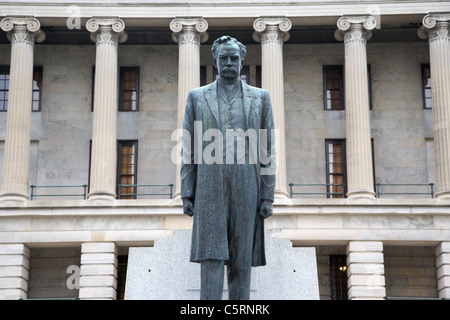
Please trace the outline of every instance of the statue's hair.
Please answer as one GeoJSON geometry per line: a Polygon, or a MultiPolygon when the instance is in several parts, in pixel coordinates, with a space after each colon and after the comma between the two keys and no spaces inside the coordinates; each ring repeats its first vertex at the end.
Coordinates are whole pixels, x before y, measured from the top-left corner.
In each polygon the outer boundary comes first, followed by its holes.
{"type": "Polygon", "coordinates": [[[214,61],[216,58],[217,50],[220,45],[232,42],[236,43],[239,46],[241,59],[244,60],[245,57],[247,52],[246,47],[240,42],[236,39],[230,36],[222,36],[214,41],[211,50],[213,57],[214,61]]]}

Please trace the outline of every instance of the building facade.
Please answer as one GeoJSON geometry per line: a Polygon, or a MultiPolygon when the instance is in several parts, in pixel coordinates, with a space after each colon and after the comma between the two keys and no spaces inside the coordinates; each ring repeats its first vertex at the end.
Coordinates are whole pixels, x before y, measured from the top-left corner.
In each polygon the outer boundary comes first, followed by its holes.
{"type": "Polygon", "coordinates": [[[248,52],[242,74],[243,81],[270,91],[277,134],[277,182],[274,215],[265,221],[267,231],[292,241],[293,246],[316,248],[320,299],[450,298],[450,3],[446,1],[333,1],[329,0],[245,1],[133,1],[110,4],[106,1],[48,1],[0,1],[0,169],[0,299],[74,298],[89,299],[123,299],[128,247],[151,246],[157,238],[170,237],[174,229],[191,229],[192,219],[183,215],[179,191],[179,143],[186,96],[190,89],[212,82],[216,76],[210,51],[213,40],[227,33],[245,44],[248,52]]]}

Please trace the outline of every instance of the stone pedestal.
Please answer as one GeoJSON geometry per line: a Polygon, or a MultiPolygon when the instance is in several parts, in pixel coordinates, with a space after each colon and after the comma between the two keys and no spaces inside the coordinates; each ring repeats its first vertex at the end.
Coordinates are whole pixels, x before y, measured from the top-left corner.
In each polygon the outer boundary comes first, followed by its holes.
{"type": "Polygon", "coordinates": [[[115,300],[116,298],[117,282],[117,270],[118,262],[117,257],[118,253],[118,249],[114,242],[92,242],[90,243],[83,243],[81,249],[80,287],[79,292],[80,299],[98,299],[115,300]]]}
{"type": "Polygon", "coordinates": [[[1,200],[28,200],[28,187],[30,152],[30,138],[32,103],[33,65],[34,55],[34,43],[44,41],[45,35],[40,29],[40,22],[36,19],[32,17],[17,17],[11,16],[3,19],[0,25],[2,30],[8,32],[8,38],[11,42],[10,81],[4,154],[3,164],[2,187],[0,197],[1,200]]]}
{"type": "Polygon", "coordinates": [[[117,124],[118,100],[118,43],[125,41],[127,37],[123,30],[125,27],[123,21],[117,18],[105,18],[99,17],[88,20],[86,24],[87,30],[91,32],[91,38],[96,44],[96,55],[94,95],[92,143],[89,199],[116,199],[117,138],[116,136],[117,124]]]}
{"type": "Polygon", "coordinates": [[[383,243],[379,241],[350,241],[347,247],[347,266],[348,288],[348,300],[365,299],[375,300],[378,299],[383,299],[386,295],[384,269],[383,243]]]}
{"type": "Polygon", "coordinates": [[[22,244],[0,244],[0,300],[14,300],[27,298],[28,286],[28,280],[30,264],[30,251],[28,247],[22,244]]]}
{"type": "Polygon", "coordinates": [[[450,242],[443,242],[436,247],[436,262],[437,274],[438,288],[439,298],[450,299],[450,242]]]}
{"type": "Polygon", "coordinates": [[[440,13],[431,13],[425,16],[423,20],[423,25],[419,30],[419,37],[429,39],[430,62],[431,78],[432,101],[433,121],[435,156],[435,194],[437,198],[450,198],[450,93],[450,12],[444,12],[440,13]]]}
{"type": "Polygon", "coordinates": [[[276,161],[277,167],[275,193],[275,198],[284,198],[288,197],[286,171],[285,123],[284,116],[284,92],[283,59],[283,43],[289,39],[289,35],[288,31],[291,29],[292,25],[291,21],[284,17],[260,17],[254,21],[253,26],[255,30],[253,37],[257,42],[261,42],[262,54],[262,88],[268,90],[271,96],[275,129],[276,131],[276,150],[277,156],[276,161]]]}
{"type": "MultiPolygon", "coordinates": [[[[200,264],[189,262],[191,234],[191,230],[174,230],[173,237],[155,240],[155,247],[143,248],[130,248],[129,252],[126,283],[125,300],[155,300],[159,299],[198,300],[200,296],[200,264]]],[[[272,299],[281,300],[319,300],[317,265],[316,261],[315,248],[294,248],[289,240],[275,237],[266,231],[266,251],[267,265],[263,267],[252,268],[252,277],[250,298],[256,300],[268,300],[272,299]]],[[[225,277],[223,299],[228,299],[227,282],[225,277]]]]}
{"type": "Polygon", "coordinates": [[[347,196],[350,198],[366,198],[373,199],[375,195],[374,186],[370,124],[369,97],[367,64],[366,47],[366,42],[371,36],[371,30],[376,26],[376,20],[370,16],[363,16],[347,15],[340,18],[337,23],[338,29],[335,34],[337,40],[343,40],[345,44],[345,90],[346,136],[347,176],[347,181],[348,189],[347,196]]]}
{"type": "MultiPolygon", "coordinates": [[[[200,44],[208,39],[208,35],[206,32],[208,25],[207,21],[199,17],[184,17],[172,20],[170,24],[170,28],[173,33],[172,38],[178,45],[179,50],[178,63],[178,109],[177,128],[182,129],[187,95],[190,90],[200,86],[200,44]]],[[[179,197],[181,192],[180,172],[181,156],[181,134],[177,136],[177,148],[176,179],[174,197],[179,197]]]]}

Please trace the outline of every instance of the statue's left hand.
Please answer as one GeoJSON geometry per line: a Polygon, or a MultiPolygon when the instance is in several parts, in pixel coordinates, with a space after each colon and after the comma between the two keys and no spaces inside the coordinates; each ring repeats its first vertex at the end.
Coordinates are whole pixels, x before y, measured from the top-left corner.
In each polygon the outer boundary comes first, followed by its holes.
{"type": "Polygon", "coordinates": [[[269,200],[262,200],[261,205],[260,203],[259,213],[262,218],[265,219],[273,214],[273,201],[269,200]]]}

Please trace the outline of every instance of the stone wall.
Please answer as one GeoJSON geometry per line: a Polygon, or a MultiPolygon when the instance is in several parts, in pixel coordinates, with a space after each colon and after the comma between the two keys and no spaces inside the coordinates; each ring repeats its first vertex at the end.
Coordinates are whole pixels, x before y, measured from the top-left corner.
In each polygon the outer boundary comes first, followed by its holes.
{"type": "Polygon", "coordinates": [[[79,291],[77,285],[79,281],[76,277],[79,273],[80,262],[81,250],[79,246],[78,247],[62,248],[35,248],[31,249],[30,268],[28,286],[28,299],[59,298],[77,298],[79,291]]]}
{"type": "Polygon", "coordinates": [[[392,297],[408,297],[437,298],[438,296],[437,287],[435,258],[435,247],[409,246],[384,246],[384,252],[386,287],[386,295],[392,297]]]}

